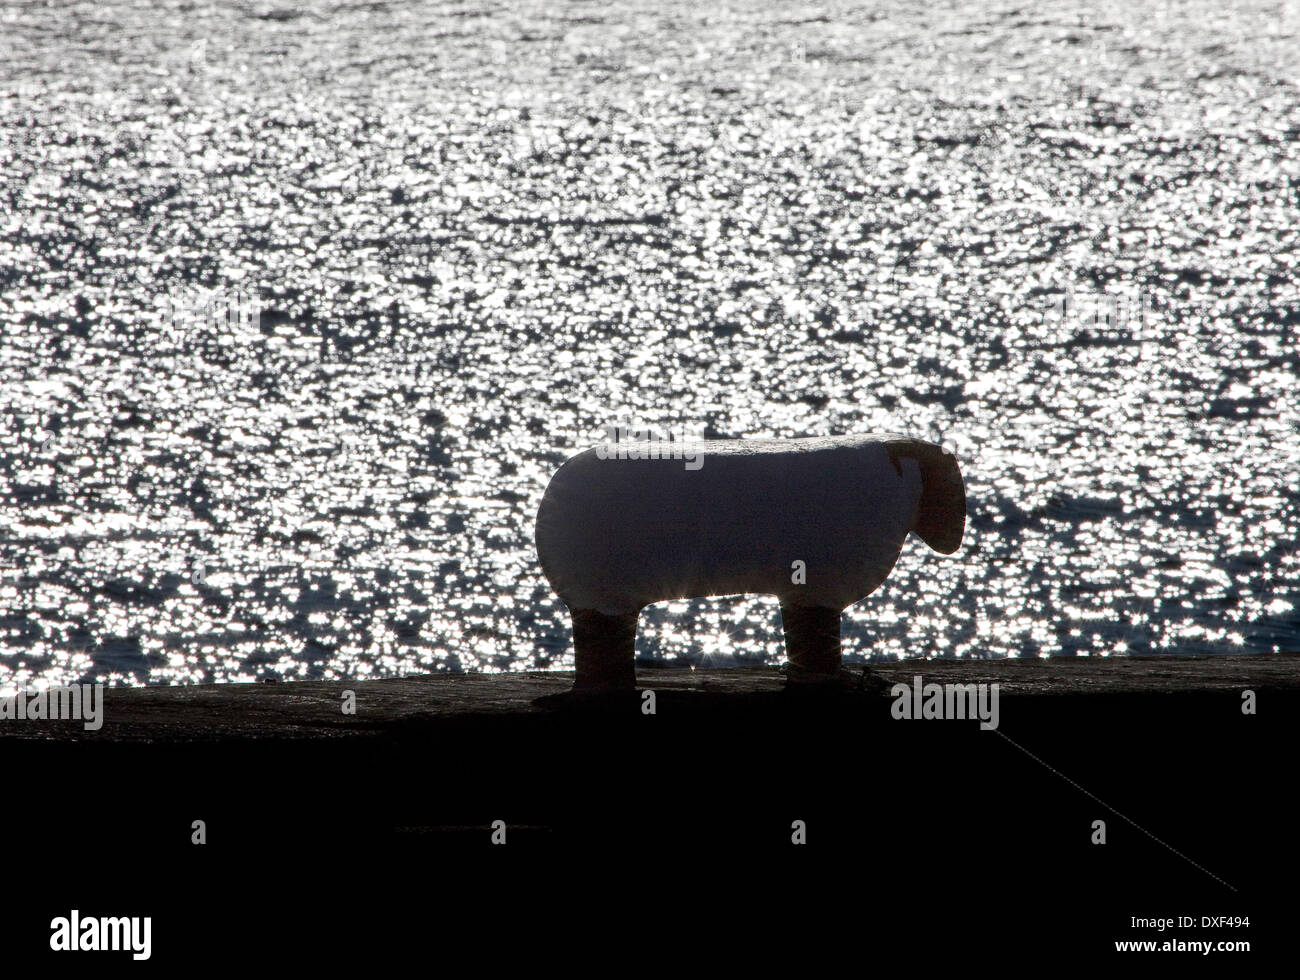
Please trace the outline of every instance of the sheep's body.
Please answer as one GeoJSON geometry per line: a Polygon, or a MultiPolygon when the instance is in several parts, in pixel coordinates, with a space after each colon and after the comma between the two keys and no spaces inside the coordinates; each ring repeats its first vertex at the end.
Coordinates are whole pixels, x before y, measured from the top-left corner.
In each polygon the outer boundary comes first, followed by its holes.
{"type": "Polygon", "coordinates": [[[689,447],[704,463],[696,470],[679,459],[602,458],[594,448],[567,461],[551,480],[537,514],[536,543],[545,575],[574,616],[579,687],[631,687],[635,614],[650,603],[669,599],[752,593],[776,595],[781,601],[791,659],[823,672],[830,668],[830,613],[834,613],[833,668],[838,668],[838,618],[841,610],[873,592],[893,568],[909,530],[918,530],[937,550],[955,551],[964,523],[964,495],[954,460],[933,445],[904,437],[882,435],[779,441],[701,441],[689,447]],[[933,513],[942,497],[944,514],[933,513]]]}

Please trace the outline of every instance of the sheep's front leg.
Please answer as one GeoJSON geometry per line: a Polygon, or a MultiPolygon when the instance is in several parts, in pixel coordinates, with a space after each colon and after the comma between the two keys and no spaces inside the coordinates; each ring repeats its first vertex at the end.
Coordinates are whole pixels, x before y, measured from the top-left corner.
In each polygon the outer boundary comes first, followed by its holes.
{"type": "Polygon", "coordinates": [[[610,616],[591,609],[571,610],[574,635],[575,661],[575,692],[623,691],[635,689],[635,640],[637,613],[610,616]]]}
{"type": "Polygon", "coordinates": [[[838,679],[841,664],[840,633],[841,610],[816,606],[799,606],[782,602],[781,607],[782,622],[790,668],[787,674],[788,682],[795,684],[809,682],[834,681],[838,679]]]}

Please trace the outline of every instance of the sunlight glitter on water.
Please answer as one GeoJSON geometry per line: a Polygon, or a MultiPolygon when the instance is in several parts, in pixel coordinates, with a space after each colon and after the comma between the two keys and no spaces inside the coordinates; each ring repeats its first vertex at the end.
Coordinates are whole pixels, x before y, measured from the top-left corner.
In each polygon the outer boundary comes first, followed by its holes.
{"type": "MultiPolygon", "coordinates": [[[[1255,651],[1300,648],[1297,224],[1297,163],[1282,151],[1298,119],[1294,64],[1268,5],[1243,5],[1215,30],[1200,16],[1142,17],[1120,5],[1041,4],[1040,18],[1007,17],[978,51],[962,28],[994,9],[946,11],[941,34],[924,4],[829,5],[826,23],[783,24],[779,3],[715,10],[670,3],[641,30],[635,6],[610,4],[601,25],[569,23],[564,5],[479,17],[460,46],[393,49],[441,29],[433,13],[332,9],[294,24],[306,46],[271,58],[286,28],[215,8],[167,24],[186,50],[204,29],[231,41],[162,76],[138,59],[70,61],[67,51],[107,43],[96,18],[69,28],[38,4],[15,7],[15,57],[0,60],[0,134],[21,152],[5,159],[0,298],[0,688],[94,677],[125,684],[562,667],[572,663],[568,620],[537,568],[531,525],[547,478],[605,424],[624,417],[738,438],[901,430],[941,441],[961,459],[971,511],[963,549],[946,559],[910,542],[886,585],[844,617],[850,657],[1114,655],[1255,651]],[[165,309],[179,287],[258,295],[259,330],[169,330],[165,309]],[[1099,306],[1148,297],[1142,324],[1098,321],[1099,306]],[[42,87],[15,82],[23,70],[48,74],[42,87]]],[[[684,663],[777,663],[784,655],[775,601],[749,598],[657,605],[643,613],[638,656],[684,663]]],[[[151,35],[139,9],[110,2],[114,17],[151,35]]]]}

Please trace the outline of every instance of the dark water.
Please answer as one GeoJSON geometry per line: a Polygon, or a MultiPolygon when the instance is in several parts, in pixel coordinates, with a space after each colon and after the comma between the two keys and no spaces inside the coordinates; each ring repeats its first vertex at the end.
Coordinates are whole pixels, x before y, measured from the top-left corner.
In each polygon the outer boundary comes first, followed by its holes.
{"type": "MultiPolygon", "coordinates": [[[[849,612],[846,647],[856,656],[1011,656],[1300,650],[1300,416],[1297,394],[1300,19],[1293,4],[884,3],[170,4],[18,2],[0,10],[0,690],[94,675],[120,684],[565,667],[568,619],[541,576],[531,538],[536,504],[554,468],[618,419],[703,429],[708,437],[817,435],[883,429],[939,438],[961,459],[971,501],[967,543],[949,560],[912,541],[883,589],[849,612]]],[[[700,663],[775,662],[782,656],[775,601],[753,598],[657,605],[643,616],[641,655],[700,663]]]]}

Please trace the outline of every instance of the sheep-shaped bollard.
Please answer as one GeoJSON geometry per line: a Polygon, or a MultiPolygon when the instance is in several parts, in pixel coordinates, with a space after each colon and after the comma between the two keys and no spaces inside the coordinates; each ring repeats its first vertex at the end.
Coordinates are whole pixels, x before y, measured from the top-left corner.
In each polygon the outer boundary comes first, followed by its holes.
{"type": "Polygon", "coordinates": [[[566,461],[552,478],[539,505],[535,541],[545,576],[572,613],[577,692],[635,689],[634,645],[637,615],[647,605],[663,600],[756,593],[779,597],[791,681],[818,683],[838,680],[840,668],[840,619],[842,610],[872,593],[892,570],[908,533],[913,531],[934,550],[949,555],[960,546],[965,526],[965,488],[955,457],[934,444],[903,436],[875,435],[787,440],[701,440],[674,454],[656,451],[661,442],[590,449],[566,461]]]}

